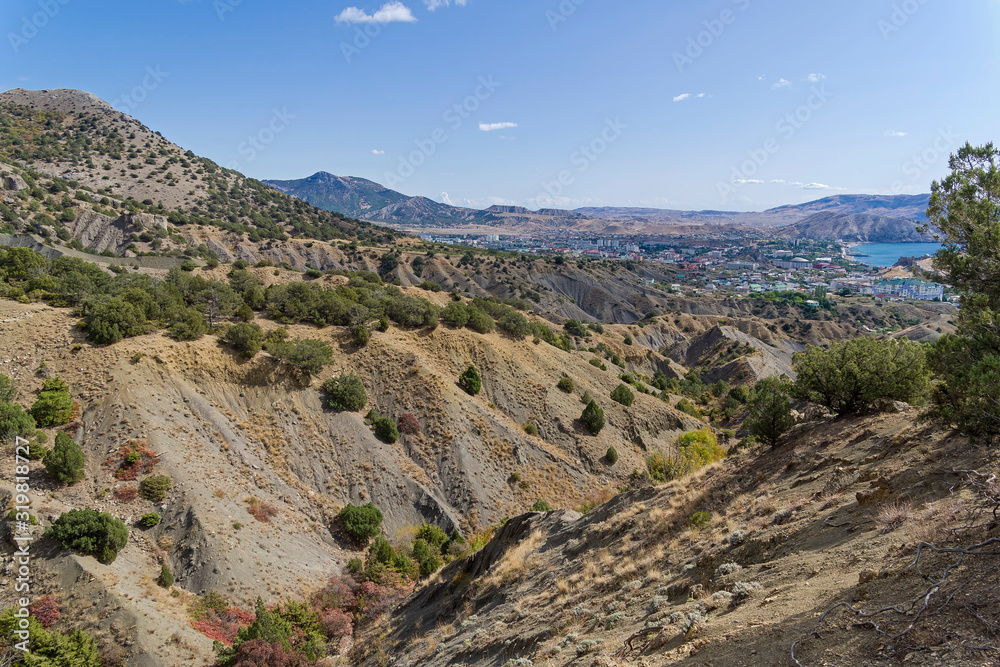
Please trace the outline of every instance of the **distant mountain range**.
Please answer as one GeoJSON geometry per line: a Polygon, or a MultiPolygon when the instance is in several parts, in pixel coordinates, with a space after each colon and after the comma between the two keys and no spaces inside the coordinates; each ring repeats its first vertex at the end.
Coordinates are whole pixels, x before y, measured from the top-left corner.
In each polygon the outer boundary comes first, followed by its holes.
{"type": "Polygon", "coordinates": [[[408,196],[366,179],[341,176],[320,172],[307,178],[296,180],[269,180],[264,182],[274,188],[323,209],[340,213],[353,218],[395,225],[408,229],[483,226],[529,231],[538,229],[622,233],[668,233],[708,226],[748,226],[774,229],[777,234],[795,238],[827,238],[854,241],[899,242],[929,239],[917,232],[917,227],[926,222],[925,212],[929,204],[929,195],[838,195],[802,204],[777,207],[763,212],[697,211],[623,207],[586,207],[573,210],[551,209],[532,210],[517,206],[493,206],[483,210],[451,206],[420,196],[408,196]]]}

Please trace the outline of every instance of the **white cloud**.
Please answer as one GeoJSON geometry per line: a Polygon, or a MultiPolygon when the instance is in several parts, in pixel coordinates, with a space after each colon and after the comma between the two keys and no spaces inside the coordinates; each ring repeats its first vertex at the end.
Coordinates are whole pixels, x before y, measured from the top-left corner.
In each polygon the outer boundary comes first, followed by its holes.
{"type": "Polygon", "coordinates": [[[807,77],[807,81],[817,83],[827,78],[827,76],[823,74],[816,73],[812,73],[807,77]]]}
{"type": "Polygon", "coordinates": [[[790,86],[793,84],[786,79],[782,78],[777,82],[772,85],[772,89],[778,89],[790,86]]]}
{"type": "Polygon", "coordinates": [[[679,102],[684,101],[690,99],[698,99],[703,98],[707,95],[704,93],[695,94],[687,93],[683,93],[673,98],[673,102],[679,102]]]}
{"type": "Polygon", "coordinates": [[[763,180],[755,179],[736,179],[734,183],[742,185],[745,184],[763,184],[764,182],[763,180]]]}
{"type": "Polygon", "coordinates": [[[907,136],[909,134],[906,132],[891,130],[886,130],[884,134],[887,137],[899,138],[907,136]]]}
{"type": "Polygon", "coordinates": [[[373,149],[371,154],[378,155],[384,155],[386,151],[377,149],[373,149]]]}
{"type": "Polygon", "coordinates": [[[441,201],[445,204],[451,206],[456,206],[450,198],[448,192],[442,192],[440,196],[441,201]]]}
{"type": "MultiPolygon", "coordinates": [[[[433,11],[439,8],[450,6],[452,0],[424,0],[428,10],[433,11]]],[[[457,6],[465,6],[468,4],[468,0],[454,0],[454,4],[457,6]]]]}
{"type": "Polygon", "coordinates": [[[396,1],[387,3],[371,15],[356,7],[347,7],[334,19],[339,23],[355,24],[360,23],[378,23],[385,24],[395,22],[417,22],[410,9],[401,2],[396,1]]]}
{"type": "Polygon", "coordinates": [[[479,123],[479,129],[484,132],[490,132],[499,130],[517,128],[519,124],[511,122],[501,122],[497,123],[479,123]]]}
{"type": "Polygon", "coordinates": [[[775,184],[784,184],[807,190],[830,190],[841,191],[846,189],[815,182],[807,183],[796,181],[789,181],[782,179],[774,179],[769,182],[775,184]]]}

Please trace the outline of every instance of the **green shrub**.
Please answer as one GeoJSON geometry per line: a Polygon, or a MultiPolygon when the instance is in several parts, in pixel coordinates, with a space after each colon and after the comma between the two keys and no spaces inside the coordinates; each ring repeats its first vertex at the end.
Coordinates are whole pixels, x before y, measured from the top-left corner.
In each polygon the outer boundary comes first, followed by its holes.
{"type": "Polygon", "coordinates": [[[367,327],[362,324],[356,324],[353,329],[352,339],[355,344],[360,347],[365,347],[370,342],[371,334],[367,327]]]}
{"type": "Polygon", "coordinates": [[[474,331],[483,334],[489,333],[493,331],[495,327],[495,323],[492,317],[484,311],[478,308],[469,307],[469,316],[467,322],[467,326],[474,331]]]}
{"type": "Polygon", "coordinates": [[[679,436],[676,443],[677,453],[652,452],[647,458],[647,471],[652,479],[663,482],[681,478],[705,466],[725,458],[727,452],[719,444],[714,434],[707,428],[686,433],[679,436]]]}
{"type": "Polygon", "coordinates": [[[589,361],[589,364],[601,370],[606,371],[607,367],[599,358],[594,358],[589,361]]]}
{"type": "Polygon", "coordinates": [[[264,336],[262,328],[255,323],[248,323],[242,322],[236,324],[229,328],[225,335],[224,340],[235,348],[238,353],[247,359],[252,358],[261,351],[264,341],[264,336]]]}
{"type": "Polygon", "coordinates": [[[20,619],[15,616],[15,610],[12,606],[0,616],[0,632],[4,637],[11,638],[16,637],[15,630],[25,631],[28,636],[24,664],[36,667],[102,667],[105,663],[94,637],[82,630],[77,629],[64,633],[46,630],[41,621],[33,614],[26,619],[20,619]]]}
{"type": "Polygon", "coordinates": [[[742,405],[748,403],[753,396],[753,391],[742,385],[738,385],[730,389],[728,396],[742,405]]]}
{"type": "Polygon", "coordinates": [[[425,540],[429,544],[439,549],[444,550],[446,543],[453,541],[444,530],[433,524],[429,524],[422,522],[416,534],[416,538],[425,540]]]}
{"type": "Polygon", "coordinates": [[[161,565],[161,571],[156,581],[159,586],[165,588],[170,588],[174,583],[174,577],[166,564],[161,565]]]}
{"type": "Polygon", "coordinates": [[[769,377],[758,381],[749,403],[749,414],[743,426],[751,435],[773,447],[777,446],[779,439],[794,426],[795,422],[793,417],[785,383],[774,377],[769,377]]]}
{"type": "Polygon", "coordinates": [[[399,436],[398,428],[393,420],[385,417],[380,417],[374,421],[374,432],[379,439],[388,444],[393,444],[398,440],[399,436]]]}
{"type": "Polygon", "coordinates": [[[37,401],[32,406],[30,411],[37,425],[41,427],[59,426],[68,422],[73,418],[74,410],[74,405],[65,382],[58,377],[44,381],[37,401]]]}
{"type": "Polygon", "coordinates": [[[20,405],[13,403],[0,402],[0,439],[11,440],[18,436],[27,439],[33,437],[37,430],[34,418],[23,410],[20,405]]]}
{"type": "Polygon", "coordinates": [[[977,322],[960,325],[966,335],[946,335],[932,345],[929,352],[930,365],[941,379],[934,387],[932,415],[947,424],[957,426],[960,431],[974,438],[988,437],[1000,434],[1000,342],[992,332],[999,329],[1000,319],[994,313],[977,313],[977,322]]]}
{"type": "Polygon", "coordinates": [[[578,320],[570,319],[563,326],[567,334],[574,337],[583,338],[588,335],[588,331],[585,325],[578,320]]]}
{"type": "Polygon", "coordinates": [[[616,389],[612,391],[611,396],[612,399],[622,405],[628,407],[634,403],[635,398],[634,394],[626,384],[620,384],[616,389]]]}
{"type": "Polygon", "coordinates": [[[574,391],[575,387],[574,383],[572,379],[568,377],[562,377],[557,384],[557,388],[561,390],[566,393],[571,393],[574,391]]]}
{"type": "Polygon", "coordinates": [[[585,428],[594,436],[598,435],[605,425],[605,418],[603,410],[595,401],[591,400],[584,410],[581,416],[581,420],[585,428]]]}
{"type": "Polygon", "coordinates": [[[267,349],[273,355],[291,365],[308,378],[321,372],[323,367],[331,363],[333,355],[333,349],[327,342],[315,339],[299,339],[296,340],[268,345],[267,349]]]}
{"type": "Polygon", "coordinates": [[[827,350],[815,347],[795,356],[795,362],[798,378],[794,386],[794,394],[799,398],[820,404],[839,414],[856,414],[874,409],[882,401],[920,402],[929,390],[930,373],[922,344],[903,340],[859,338],[834,344],[827,350]]]}
{"type": "Polygon", "coordinates": [[[102,513],[92,509],[75,509],[64,513],[45,531],[44,536],[58,540],[64,549],[70,549],[86,554],[95,556],[102,564],[109,564],[115,560],[117,554],[128,542],[128,529],[122,521],[106,513],[102,513]]]}
{"type": "Polygon", "coordinates": [[[145,478],[140,482],[139,491],[140,495],[147,500],[155,503],[162,502],[166,497],[167,493],[172,486],[172,480],[169,476],[163,475],[156,475],[145,478]]]}
{"type": "Polygon", "coordinates": [[[473,396],[477,395],[481,392],[482,384],[481,378],[478,371],[473,364],[459,377],[458,385],[468,394],[473,396]]]}
{"type": "Polygon", "coordinates": [[[711,514],[707,511],[700,511],[693,514],[689,520],[689,524],[694,528],[700,528],[709,524],[711,520],[711,514]]]}
{"type": "Polygon", "coordinates": [[[361,572],[364,568],[363,561],[359,558],[355,557],[350,559],[347,564],[348,571],[352,574],[357,574],[361,572]]]}
{"type": "Polygon", "coordinates": [[[553,511],[553,507],[549,503],[542,499],[537,499],[532,506],[531,509],[532,512],[549,512],[553,511]]]}
{"type": "Polygon", "coordinates": [[[7,375],[0,374],[0,403],[10,403],[16,398],[17,392],[16,387],[7,375]]]}
{"type": "Polygon", "coordinates": [[[452,301],[441,311],[440,320],[450,327],[460,329],[466,327],[470,318],[470,314],[469,307],[464,303],[457,301],[452,301]]]}
{"type": "Polygon", "coordinates": [[[633,340],[630,335],[626,335],[624,338],[624,344],[628,346],[634,345],[633,344],[633,340]]]}
{"type": "Polygon", "coordinates": [[[424,281],[418,286],[422,289],[433,292],[441,292],[443,288],[437,283],[430,281],[424,281]]]}
{"type": "Polygon", "coordinates": [[[329,408],[338,411],[356,412],[361,410],[367,405],[368,397],[361,379],[356,374],[348,374],[328,379],[321,387],[326,396],[326,403],[329,408]]]}
{"type": "Polygon", "coordinates": [[[56,434],[54,447],[46,453],[43,459],[43,463],[48,473],[59,482],[66,484],[74,484],[82,480],[85,474],[85,461],[82,449],[64,432],[60,431],[56,434]]]}
{"type": "Polygon", "coordinates": [[[84,306],[84,324],[89,340],[98,345],[108,345],[116,343],[124,338],[144,335],[148,329],[147,316],[141,307],[120,297],[115,297],[109,299],[88,301],[84,306]]]}
{"type": "Polygon", "coordinates": [[[358,543],[364,543],[379,534],[383,516],[382,512],[375,507],[371,502],[363,506],[356,506],[349,504],[339,512],[338,517],[344,531],[358,543]]]}
{"type": "Polygon", "coordinates": [[[702,419],[703,415],[695,406],[686,399],[682,399],[675,405],[676,409],[698,419],[702,419]]]}
{"type": "Polygon", "coordinates": [[[155,512],[150,512],[142,515],[138,522],[139,525],[145,528],[150,528],[154,527],[160,523],[161,519],[160,515],[155,512]]]}
{"type": "Polygon", "coordinates": [[[609,465],[615,465],[619,459],[619,455],[616,449],[612,446],[607,450],[605,458],[609,465]]]}
{"type": "Polygon", "coordinates": [[[533,436],[538,436],[538,430],[535,424],[529,422],[524,425],[523,429],[526,434],[533,436]]]}

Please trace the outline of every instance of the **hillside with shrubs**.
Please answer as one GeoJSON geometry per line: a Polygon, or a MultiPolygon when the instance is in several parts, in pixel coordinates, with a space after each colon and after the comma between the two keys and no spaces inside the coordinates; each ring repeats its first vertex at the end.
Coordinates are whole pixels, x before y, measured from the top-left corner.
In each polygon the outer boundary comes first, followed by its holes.
{"type": "MultiPolygon", "coordinates": [[[[953,161],[954,176],[935,187],[930,216],[949,241],[937,260],[963,294],[963,307],[844,301],[806,319],[796,304],[772,299],[701,299],[636,287],[639,277],[670,278],[666,267],[539,258],[429,244],[315,210],[188,154],[91,98],[53,90],[54,110],[21,93],[2,98],[5,233],[37,235],[30,247],[0,247],[0,432],[4,439],[3,480],[25,477],[32,488],[30,512],[6,502],[5,556],[13,555],[18,535],[35,539],[32,642],[41,664],[105,665],[620,664],[638,657],[654,664],[734,664],[734,654],[764,664],[819,664],[837,650],[847,663],[942,659],[942,664],[972,664],[996,650],[997,433],[997,229],[995,149],[966,147],[953,161]],[[915,343],[909,334],[932,323],[948,327],[915,343]],[[175,198],[141,201],[153,182],[175,198]],[[14,438],[30,442],[24,462],[15,459],[14,438]],[[894,335],[861,334],[870,322],[894,335]]],[[[18,621],[7,610],[0,623],[11,630],[18,621]]],[[[5,481],[8,502],[21,491],[5,481]]],[[[0,607],[17,602],[3,589],[0,607]]]]}

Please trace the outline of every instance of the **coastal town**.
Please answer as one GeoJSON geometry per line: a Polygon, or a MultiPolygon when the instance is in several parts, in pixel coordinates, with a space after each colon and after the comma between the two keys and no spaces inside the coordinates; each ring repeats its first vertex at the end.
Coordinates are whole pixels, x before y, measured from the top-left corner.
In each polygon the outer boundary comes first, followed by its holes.
{"type": "Polygon", "coordinates": [[[863,262],[866,256],[856,253],[857,243],[774,238],[757,233],[708,234],[697,236],[588,235],[583,233],[554,235],[473,235],[424,234],[420,237],[427,242],[504,252],[515,252],[554,257],[610,261],[649,262],[667,265],[676,271],[675,281],[661,288],[671,291],[705,291],[731,295],[795,292],[823,295],[863,295],[886,301],[920,300],[925,301],[958,301],[946,286],[932,279],[928,257],[902,257],[894,267],[874,267],[863,262]]]}

